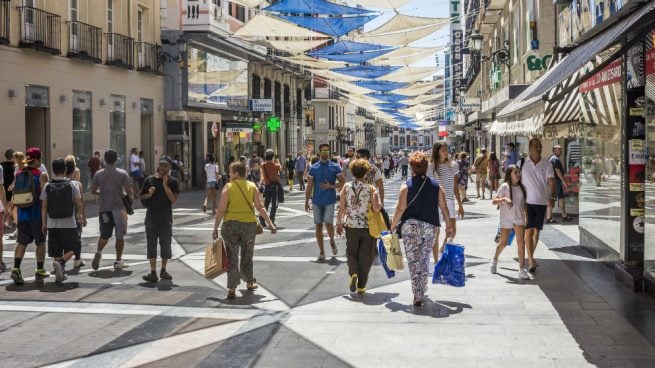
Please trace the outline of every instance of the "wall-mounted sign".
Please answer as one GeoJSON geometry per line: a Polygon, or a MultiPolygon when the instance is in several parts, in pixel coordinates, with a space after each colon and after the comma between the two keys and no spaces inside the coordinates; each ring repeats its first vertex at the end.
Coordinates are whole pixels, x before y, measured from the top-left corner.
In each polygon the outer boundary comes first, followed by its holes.
{"type": "Polygon", "coordinates": [[[281,124],[281,122],[279,118],[275,116],[272,116],[267,120],[266,125],[267,130],[271,132],[275,132],[279,131],[281,124]]]}
{"type": "Polygon", "coordinates": [[[620,82],[622,77],[622,60],[618,59],[610,64],[599,72],[583,83],[579,87],[579,92],[586,92],[611,84],[620,82]]]}
{"type": "Polygon", "coordinates": [[[645,59],[645,66],[646,74],[648,75],[655,74],[655,48],[652,48],[646,52],[645,59]]]}
{"type": "Polygon", "coordinates": [[[463,37],[462,25],[460,19],[460,0],[450,0],[450,14],[451,18],[450,22],[451,36],[451,47],[450,51],[451,61],[451,71],[450,75],[451,81],[450,88],[450,95],[452,106],[459,104],[459,93],[463,75],[464,77],[462,57],[463,37]]]}
{"type": "Polygon", "coordinates": [[[552,55],[546,55],[540,58],[535,55],[529,55],[526,60],[527,68],[529,71],[533,71],[546,70],[550,65],[552,59],[552,55]]]}
{"type": "Polygon", "coordinates": [[[271,99],[251,99],[251,111],[256,112],[269,112],[273,111],[273,100],[271,99]]]}
{"type": "Polygon", "coordinates": [[[535,39],[531,40],[531,49],[534,50],[538,50],[539,48],[539,41],[538,39],[535,39]]]}

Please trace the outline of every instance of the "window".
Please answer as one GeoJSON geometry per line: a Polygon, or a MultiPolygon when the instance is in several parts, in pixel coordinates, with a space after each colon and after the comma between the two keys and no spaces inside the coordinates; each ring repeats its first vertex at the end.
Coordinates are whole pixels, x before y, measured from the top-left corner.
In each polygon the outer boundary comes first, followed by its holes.
{"type": "Polygon", "coordinates": [[[237,5],[236,8],[236,17],[239,21],[244,22],[245,22],[245,9],[243,6],[239,5],[237,5]]]}
{"type": "Polygon", "coordinates": [[[113,33],[113,0],[107,0],[107,33],[113,33]]]}
{"type": "Polygon", "coordinates": [[[90,92],[73,91],[73,108],[73,155],[76,157],[77,165],[80,171],[82,184],[84,188],[89,188],[90,179],[90,174],[87,163],[91,157],[93,148],[92,143],[92,96],[90,92]]]}
{"type": "Polygon", "coordinates": [[[143,42],[143,9],[139,8],[137,11],[137,42],[143,42]]]}
{"type": "MultiPolygon", "coordinates": [[[[74,22],[78,21],[78,0],[70,0],[70,6],[69,21],[74,22]]],[[[71,35],[77,38],[78,34],[78,28],[77,23],[72,23],[71,26],[71,35]]],[[[76,39],[72,41],[75,43],[76,39]]]]}
{"type": "Polygon", "coordinates": [[[110,95],[110,147],[114,149],[118,154],[118,160],[116,166],[126,169],[128,168],[126,157],[126,121],[125,100],[125,96],[110,95]]]}

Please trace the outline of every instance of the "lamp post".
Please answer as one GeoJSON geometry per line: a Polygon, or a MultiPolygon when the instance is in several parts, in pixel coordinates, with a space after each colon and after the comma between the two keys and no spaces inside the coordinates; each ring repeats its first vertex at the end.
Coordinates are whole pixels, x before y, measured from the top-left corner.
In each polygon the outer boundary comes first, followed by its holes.
{"type": "Polygon", "coordinates": [[[489,55],[481,55],[482,46],[482,42],[484,37],[478,30],[474,30],[476,31],[470,36],[470,42],[472,45],[474,50],[480,53],[480,60],[481,62],[489,60],[492,60],[497,63],[501,63],[507,66],[508,70],[508,76],[509,84],[511,84],[511,76],[510,53],[510,44],[509,40],[505,40],[503,44],[504,47],[498,49],[494,51],[489,55]]]}

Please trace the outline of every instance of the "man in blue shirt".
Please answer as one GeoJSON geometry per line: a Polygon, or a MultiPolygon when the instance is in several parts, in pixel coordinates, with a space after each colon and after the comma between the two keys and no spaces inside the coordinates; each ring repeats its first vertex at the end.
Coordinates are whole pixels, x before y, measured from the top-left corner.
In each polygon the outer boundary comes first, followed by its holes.
{"type": "Polygon", "coordinates": [[[508,157],[505,166],[505,168],[511,165],[516,165],[518,162],[518,154],[516,150],[515,149],[515,145],[513,142],[509,142],[508,144],[507,142],[507,151],[508,157]]]}
{"type": "Polygon", "coordinates": [[[335,204],[337,200],[336,194],[341,188],[345,182],[345,178],[339,165],[330,160],[330,147],[327,143],[319,145],[320,160],[309,168],[305,205],[305,209],[308,213],[310,209],[309,204],[310,196],[313,196],[312,201],[312,209],[314,213],[314,218],[316,238],[319,248],[320,253],[317,261],[321,262],[325,261],[325,256],[323,240],[323,225],[325,223],[330,240],[330,245],[335,256],[339,253],[334,239],[334,216],[335,204]],[[313,183],[317,183],[316,187],[313,183]]]}
{"type": "Polygon", "coordinates": [[[294,167],[296,175],[297,176],[300,187],[300,191],[305,190],[304,175],[307,165],[307,161],[305,157],[302,152],[298,152],[298,155],[295,161],[295,167],[294,167]]]}

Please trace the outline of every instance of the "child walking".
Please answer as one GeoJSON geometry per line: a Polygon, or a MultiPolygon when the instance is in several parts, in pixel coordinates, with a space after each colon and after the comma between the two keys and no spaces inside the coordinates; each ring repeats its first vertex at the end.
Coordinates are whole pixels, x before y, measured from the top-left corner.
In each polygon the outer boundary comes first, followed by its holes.
{"type": "Polygon", "coordinates": [[[496,249],[494,257],[490,265],[490,272],[496,275],[498,258],[500,254],[506,246],[512,229],[514,229],[516,235],[519,265],[518,279],[529,280],[530,278],[525,267],[525,247],[524,238],[526,219],[526,208],[525,204],[526,190],[521,181],[521,173],[519,167],[515,165],[510,165],[506,170],[505,181],[498,189],[496,196],[492,200],[493,205],[499,206],[500,214],[500,224],[501,232],[500,241],[496,249]]]}

